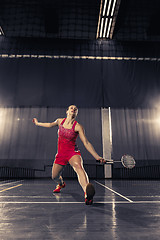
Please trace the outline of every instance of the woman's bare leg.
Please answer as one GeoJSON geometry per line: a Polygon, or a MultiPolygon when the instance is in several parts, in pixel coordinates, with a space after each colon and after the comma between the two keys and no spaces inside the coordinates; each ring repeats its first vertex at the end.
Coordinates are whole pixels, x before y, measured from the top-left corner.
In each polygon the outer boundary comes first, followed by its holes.
{"type": "Polygon", "coordinates": [[[62,185],[63,183],[63,179],[61,175],[61,174],[63,170],[64,166],[57,164],[54,163],[52,169],[52,178],[55,182],[56,180],[56,183],[62,185]]]}
{"type": "Polygon", "coordinates": [[[69,161],[70,164],[73,168],[77,175],[78,179],[78,180],[84,192],[86,192],[86,187],[89,182],[88,176],[84,169],[83,165],[83,161],[81,157],[82,156],[76,155],[74,155],[69,161]]]}

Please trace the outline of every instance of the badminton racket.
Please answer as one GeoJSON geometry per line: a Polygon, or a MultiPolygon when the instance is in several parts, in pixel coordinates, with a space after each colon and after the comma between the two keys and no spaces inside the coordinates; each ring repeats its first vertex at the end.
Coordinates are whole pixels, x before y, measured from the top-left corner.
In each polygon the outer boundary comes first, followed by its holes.
{"type": "MultiPolygon", "coordinates": [[[[122,156],[120,161],[115,161],[111,159],[103,159],[106,161],[103,163],[108,164],[113,164],[118,162],[122,163],[122,165],[126,168],[130,169],[134,168],[136,164],[135,159],[130,155],[126,154],[122,156]]],[[[97,162],[100,162],[100,160],[97,160],[97,162]]]]}

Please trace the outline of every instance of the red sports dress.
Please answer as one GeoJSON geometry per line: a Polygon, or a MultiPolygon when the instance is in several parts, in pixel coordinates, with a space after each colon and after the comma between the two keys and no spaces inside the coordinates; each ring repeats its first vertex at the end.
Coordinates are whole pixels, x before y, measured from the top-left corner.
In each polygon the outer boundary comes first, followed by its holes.
{"type": "Polygon", "coordinates": [[[75,132],[75,128],[77,121],[75,121],[71,129],[67,129],[63,127],[64,121],[65,123],[66,117],[61,123],[59,127],[58,134],[58,151],[56,155],[56,157],[54,163],[62,165],[66,165],[71,158],[71,157],[75,155],[80,155],[81,157],[81,154],[77,147],[76,143],[77,135],[78,137],[78,132],[75,132]]]}

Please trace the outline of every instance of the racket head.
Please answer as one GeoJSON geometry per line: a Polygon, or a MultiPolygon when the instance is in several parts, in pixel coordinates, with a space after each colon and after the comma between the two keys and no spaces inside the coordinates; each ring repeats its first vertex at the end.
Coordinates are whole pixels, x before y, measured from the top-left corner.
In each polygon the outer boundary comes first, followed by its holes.
{"type": "Polygon", "coordinates": [[[127,155],[123,155],[121,158],[122,165],[126,168],[131,169],[135,167],[136,163],[134,159],[131,155],[125,154],[127,155]]]}

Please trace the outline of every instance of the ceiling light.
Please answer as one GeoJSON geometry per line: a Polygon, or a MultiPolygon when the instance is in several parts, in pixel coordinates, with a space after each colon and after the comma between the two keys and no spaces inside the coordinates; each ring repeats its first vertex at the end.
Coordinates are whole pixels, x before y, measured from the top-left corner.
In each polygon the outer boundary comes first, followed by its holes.
{"type": "Polygon", "coordinates": [[[99,16],[99,20],[97,30],[97,34],[96,38],[99,39],[103,38],[104,39],[111,39],[112,37],[115,24],[116,18],[118,14],[118,10],[120,5],[121,0],[101,0],[100,11],[99,16]]]}
{"type": "Polygon", "coordinates": [[[1,26],[0,27],[0,35],[4,35],[4,33],[1,26]]]}

